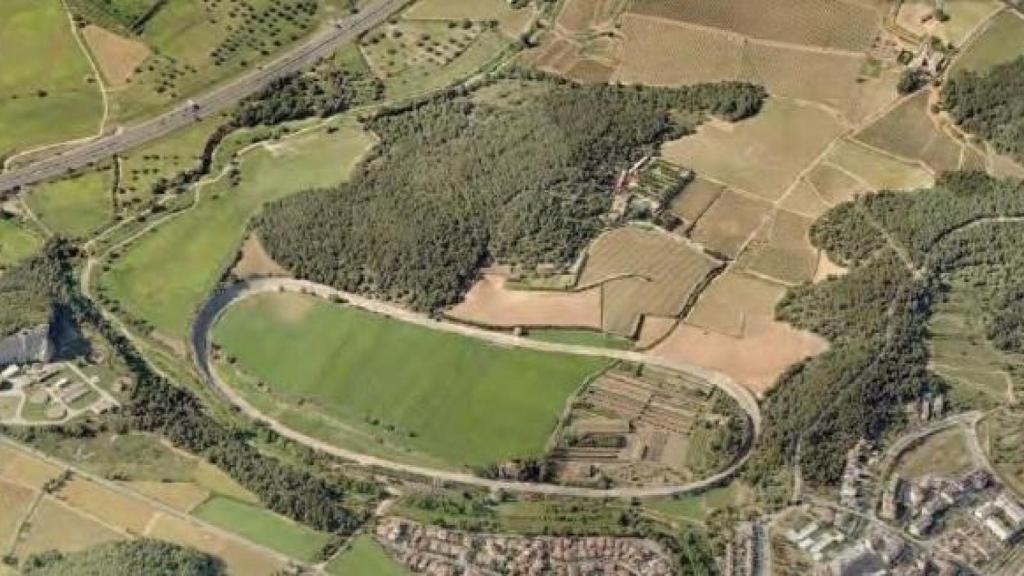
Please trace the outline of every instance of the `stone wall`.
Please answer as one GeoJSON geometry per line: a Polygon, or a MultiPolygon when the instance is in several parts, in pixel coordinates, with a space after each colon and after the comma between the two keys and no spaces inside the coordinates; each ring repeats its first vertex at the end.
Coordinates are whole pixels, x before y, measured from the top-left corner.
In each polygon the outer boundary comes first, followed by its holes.
{"type": "Polygon", "coordinates": [[[34,328],[23,330],[10,336],[0,339],[0,366],[33,362],[45,362],[51,360],[55,351],[50,335],[50,324],[43,324],[34,328]]]}

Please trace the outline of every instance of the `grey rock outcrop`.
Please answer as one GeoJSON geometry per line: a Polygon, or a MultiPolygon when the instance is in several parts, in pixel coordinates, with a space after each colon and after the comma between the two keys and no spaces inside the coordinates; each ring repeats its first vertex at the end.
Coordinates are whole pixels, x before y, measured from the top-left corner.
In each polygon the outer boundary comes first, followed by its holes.
{"type": "Polygon", "coordinates": [[[50,337],[50,324],[43,324],[32,328],[23,330],[9,336],[0,339],[0,366],[11,364],[17,364],[33,362],[46,362],[52,359],[55,352],[53,343],[50,337]]]}

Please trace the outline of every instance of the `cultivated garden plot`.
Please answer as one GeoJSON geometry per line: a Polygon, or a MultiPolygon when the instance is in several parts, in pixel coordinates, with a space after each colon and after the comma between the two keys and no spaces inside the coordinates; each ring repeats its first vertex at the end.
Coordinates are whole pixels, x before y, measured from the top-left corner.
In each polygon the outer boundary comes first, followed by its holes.
{"type": "Polygon", "coordinates": [[[639,366],[617,366],[591,382],[574,399],[567,419],[563,424],[550,457],[556,464],[560,482],[590,486],[682,484],[704,477],[731,463],[743,442],[745,427],[742,414],[711,385],[695,377],[639,366]]]}

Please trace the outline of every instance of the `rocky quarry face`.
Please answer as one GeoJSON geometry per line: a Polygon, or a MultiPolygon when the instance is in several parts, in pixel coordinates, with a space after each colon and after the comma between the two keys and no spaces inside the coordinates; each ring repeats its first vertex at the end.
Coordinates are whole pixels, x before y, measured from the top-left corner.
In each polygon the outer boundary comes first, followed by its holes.
{"type": "Polygon", "coordinates": [[[17,364],[33,362],[46,362],[53,358],[54,352],[54,347],[50,337],[50,324],[43,324],[33,328],[24,330],[0,339],[0,366],[11,364],[17,364]]]}

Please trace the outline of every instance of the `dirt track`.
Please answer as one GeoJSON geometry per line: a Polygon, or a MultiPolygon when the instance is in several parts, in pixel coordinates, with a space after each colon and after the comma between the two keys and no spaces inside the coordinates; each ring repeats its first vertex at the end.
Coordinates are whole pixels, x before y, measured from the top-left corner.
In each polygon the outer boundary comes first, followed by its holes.
{"type": "Polygon", "coordinates": [[[613,497],[621,498],[663,496],[695,492],[717,485],[733,476],[746,461],[761,428],[761,414],[756,400],[750,392],[723,375],[695,366],[651,356],[644,353],[539,341],[444,321],[439,321],[394,305],[339,291],[330,287],[306,281],[284,278],[270,278],[240,282],[216,294],[205,305],[194,323],[191,342],[197,370],[216,392],[251,418],[263,422],[283,436],[312,448],[362,465],[449,482],[514,492],[596,498],[613,497]],[[220,317],[231,305],[254,295],[281,291],[302,292],[324,298],[342,298],[351,305],[416,325],[479,339],[503,346],[526,348],[540,351],[602,357],[649,364],[693,374],[705,379],[731,396],[749,416],[754,432],[746,452],[729,468],[705,479],[683,485],[597,489],[485,479],[471,474],[404,464],[340,448],[292,429],[260,412],[220,378],[210,363],[210,331],[220,317]]]}

